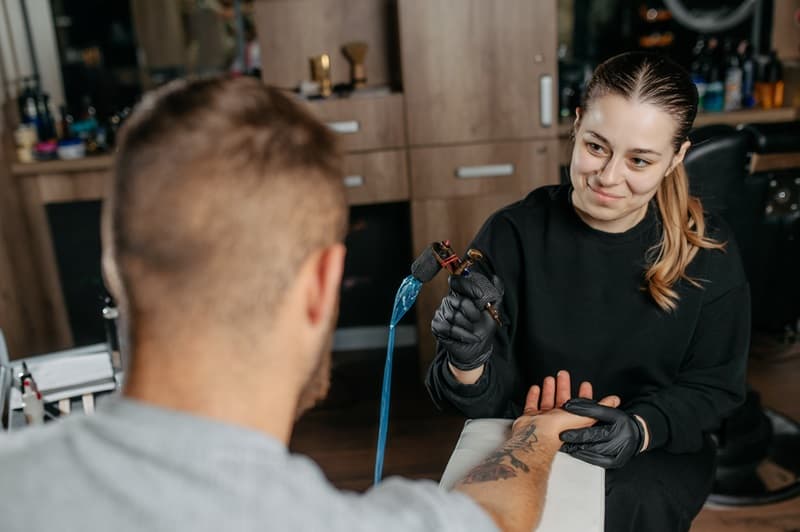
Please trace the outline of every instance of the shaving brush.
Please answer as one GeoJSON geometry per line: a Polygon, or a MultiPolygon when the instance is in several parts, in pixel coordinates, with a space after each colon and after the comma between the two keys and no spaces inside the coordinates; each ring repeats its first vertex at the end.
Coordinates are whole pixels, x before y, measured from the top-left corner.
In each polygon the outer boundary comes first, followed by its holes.
{"type": "Polygon", "coordinates": [[[350,63],[351,69],[351,82],[354,89],[359,89],[365,87],[367,82],[365,67],[364,63],[366,54],[369,46],[364,42],[350,42],[343,46],[342,51],[350,63]]]}

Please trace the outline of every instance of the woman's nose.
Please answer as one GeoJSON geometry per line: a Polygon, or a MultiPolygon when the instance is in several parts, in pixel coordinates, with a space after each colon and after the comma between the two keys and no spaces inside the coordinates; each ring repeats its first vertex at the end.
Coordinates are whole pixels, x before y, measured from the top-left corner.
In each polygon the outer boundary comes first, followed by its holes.
{"type": "Polygon", "coordinates": [[[597,175],[597,179],[600,184],[605,187],[610,187],[624,181],[623,171],[623,167],[621,164],[621,158],[616,157],[612,157],[607,159],[605,164],[597,175]]]}

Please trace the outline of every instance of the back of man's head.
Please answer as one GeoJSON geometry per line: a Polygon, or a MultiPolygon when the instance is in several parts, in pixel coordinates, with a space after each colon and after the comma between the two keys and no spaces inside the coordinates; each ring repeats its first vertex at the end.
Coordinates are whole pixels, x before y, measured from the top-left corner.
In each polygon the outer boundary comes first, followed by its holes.
{"type": "Polygon", "coordinates": [[[328,129],[305,113],[287,97],[252,78],[176,81],[146,96],[125,125],[120,138],[104,218],[106,245],[104,261],[113,263],[125,297],[134,345],[140,335],[197,327],[229,328],[242,335],[254,330],[248,324],[265,330],[296,270],[310,253],[343,239],[347,213],[335,138],[328,129]]]}

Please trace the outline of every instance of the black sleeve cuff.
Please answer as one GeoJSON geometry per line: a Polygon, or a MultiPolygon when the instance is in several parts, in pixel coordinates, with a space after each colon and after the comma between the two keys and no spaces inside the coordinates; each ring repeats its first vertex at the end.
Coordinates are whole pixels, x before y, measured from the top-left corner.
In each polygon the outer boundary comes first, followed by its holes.
{"type": "Polygon", "coordinates": [[[485,363],[483,372],[479,379],[473,384],[464,384],[458,381],[451,371],[448,365],[445,357],[440,367],[440,375],[443,381],[449,389],[456,395],[460,397],[476,397],[485,393],[489,386],[490,380],[491,364],[485,363]]]}

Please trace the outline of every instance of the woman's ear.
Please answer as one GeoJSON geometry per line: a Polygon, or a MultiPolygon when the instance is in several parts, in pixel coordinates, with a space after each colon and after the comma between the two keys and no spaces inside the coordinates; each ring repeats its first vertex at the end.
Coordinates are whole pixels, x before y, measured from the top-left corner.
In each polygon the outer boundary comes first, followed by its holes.
{"type": "Polygon", "coordinates": [[[691,141],[687,140],[682,143],[682,144],[678,151],[675,155],[668,171],[667,174],[671,173],[677,166],[683,162],[686,154],[691,145],[691,141]]]}
{"type": "Polygon", "coordinates": [[[576,117],[573,123],[574,132],[577,132],[578,129],[580,124],[581,114],[581,109],[580,107],[576,107],[575,112],[576,117]]]}

